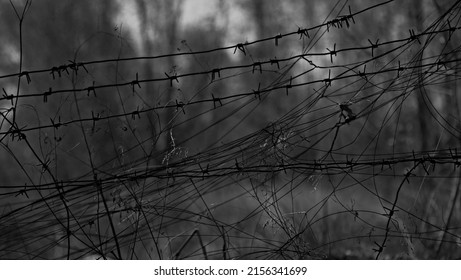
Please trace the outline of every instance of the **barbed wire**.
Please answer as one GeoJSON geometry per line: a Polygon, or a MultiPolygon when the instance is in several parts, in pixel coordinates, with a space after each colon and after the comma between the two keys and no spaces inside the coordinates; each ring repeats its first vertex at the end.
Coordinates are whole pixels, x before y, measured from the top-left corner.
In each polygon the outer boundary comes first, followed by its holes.
{"type": "MultiPolygon", "coordinates": [[[[305,51],[255,62],[250,56],[253,48],[264,42],[275,41],[273,48],[279,48],[282,39],[298,36],[304,40],[314,40],[313,31],[351,30],[361,24],[356,16],[384,6],[393,1],[386,1],[355,12],[337,16],[320,25],[226,47],[183,53],[77,62],[72,60],[60,66],[3,75],[0,79],[13,78],[24,79],[32,90],[36,80],[43,81],[38,74],[47,73],[56,81],[67,75],[72,78],[71,87],[35,93],[10,94],[5,88],[0,100],[12,106],[1,109],[0,144],[26,176],[12,183],[2,183],[0,197],[3,209],[0,218],[0,231],[6,238],[0,248],[0,258],[49,258],[51,253],[62,258],[83,258],[93,254],[103,258],[320,258],[333,257],[338,253],[331,250],[331,245],[356,240],[366,243],[362,257],[387,258],[396,251],[395,239],[405,243],[407,257],[427,256],[417,250],[415,240],[431,244],[439,256],[442,246],[460,243],[459,216],[455,215],[442,223],[430,215],[430,203],[419,205],[423,184],[432,179],[460,181],[461,153],[458,153],[460,135],[459,116],[442,112],[440,102],[421,89],[447,86],[459,80],[459,45],[455,39],[459,30],[459,0],[424,30],[418,33],[412,29],[398,40],[368,39],[368,45],[339,48],[335,42],[323,51],[305,51]],[[90,86],[77,87],[73,78],[80,76],[95,77],[98,70],[87,67],[127,61],[146,61],[169,57],[189,57],[232,49],[244,57],[235,64],[183,72],[167,72],[160,78],[135,76],[134,80],[101,83],[95,78],[90,86]],[[425,150],[410,144],[401,148],[395,142],[407,140],[401,122],[407,106],[415,106],[411,98],[421,98],[440,131],[452,136],[455,141],[435,145],[425,150]],[[140,92],[148,85],[162,85],[170,92],[187,85],[187,78],[201,78],[205,83],[197,89],[188,88],[191,94],[183,99],[171,96],[148,103],[140,92]],[[338,223],[343,217],[360,228],[328,239],[329,223],[338,223]],[[17,112],[19,100],[26,103],[38,113],[33,124],[17,112]],[[288,106],[267,123],[264,113],[269,108],[276,108],[283,102],[288,106]],[[258,122],[250,132],[241,132],[237,127],[252,116],[258,122]],[[148,123],[147,128],[141,126],[152,115],[167,115],[165,124],[148,123]],[[94,106],[119,95],[119,109],[94,106]],[[78,169],[69,176],[61,174],[64,160],[70,165],[79,164],[78,169]],[[217,87],[247,78],[253,80],[244,87],[217,87]],[[113,151],[96,151],[99,139],[113,146],[113,151]],[[65,101],[79,108],[78,113],[64,111],[65,101]],[[385,147],[378,141],[388,133],[391,144],[385,147]],[[360,203],[348,198],[351,192],[360,192],[360,203]],[[33,155],[28,159],[19,151],[25,147],[33,155]],[[205,125],[197,120],[205,117],[212,119],[205,125]],[[366,56],[355,59],[355,54],[364,52],[366,56]],[[194,148],[192,140],[204,142],[194,148]],[[181,129],[187,131],[181,136],[174,136],[181,129]],[[216,137],[204,144],[209,135],[216,137]],[[439,50],[440,37],[445,40],[439,50]],[[102,134],[110,138],[95,138],[102,134]],[[89,101],[89,106],[78,105],[89,101]]],[[[457,207],[459,183],[445,188],[434,185],[428,196],[439,190],[450,214],[457,207]]]]}
{"type": "Polygon", "coordinates": [[[227,50],[234,50],[234,54],[238,50],[245,54],[245,47],[248,46],[268,41],[274,41],[276,46],[278,46],[278,41],[284,37],[296,36],[300,36],[300,40],[305,36],[309,38],[309,31],[317,30],[324,27],[328,29],[332,27],[338,28],[349,27],[354,20],[353,17],[360,14],[387,4],[395,0],[391,0],[370,6],[355,13],[352,13],[349,5],[349,14],[339,16],[334,19],[322,24],[309,28],[299,28],[295,31],[283,34],[279,34],[270,37],[264,38],[250,42],[240,43],[225,47],[216,48],[208,50],[191,52],[186,52],[153,56],[142,56],[123,58],[96,60],[85,62],[81,62],[69,61],[70,63],[45,69],[24,71],[17,73],[9,74],[0,76],[0,79],[14,77],[19,77],[26,76],[27,80],[30,81],[30,74],[46,73],[50,73],[54,79],[56,73],[60,78],[63,72],[69,74],[69,70],[76,72],[82,67],[87,73],[88,71],[85,66],[95,64],[99,64],[137,60],[152,60],[169,57],[180,56],[186,56],[195,55],[227,50]]]}
{"type": "MultiPolygon", "coordinates": [[[[174,81],[178,83],[180,78],[194,76],[207,75],[211,75],[211,83],[216,79],[216,74],[219,78],[222,72],[229,70],[251,68],[253,73],[257,72],[262,73],[263,69],[262,66],[267,64],[271,65],[276,65],[280,70],[280,63],[295,60],[303,59],[309,63],[315,69],[326,69],[341,68],[345,67],[344,65],[326,66],[318,66],[305,57],[324,56],[329,56],[333,64],[333,57],[340,53],[372,49],[372,58],[374,49],[391,44],[400,43],[405,43],[385,53],[386,55],[401,48],[414,41],[421,43],[419,38],[422,37],[447,32],[451,34],[461,27],[453,27],[447,22],[450,27],[446,29],[415,34],[414,31],[410,30],[410,35],[405,38],[379,43],[379,38],[374,45],[368,38],[370,46],[356,47],[340,49],[336,50],[336,43],[332,51],[327,48],[328,52],[301,54],[282,59],[275,58],[264,61],[255,62],[251,64],[246,64],[216,68],[204,71],[183,74],[170,76],[165,71],[166,78],[140,79],[137,74],[134,80],[125,82],[100,85],[95,85],[95,81],[90,87],[55,90],[49,88],[46,92],[31,94],[23,94],[16,96],[9,94],[3,88],[3,96],[0,100],[14,100],[20,98],[43,98],[43,102],[47,102],[49,96],[60,93],[69,93],[80,92],[96,95],[96,90],[117,87],[122,87],[129,86],[134,93],[135,87],[141,88],[141,84],[155,82],[168,81],[172,87],[174,81]]],[[[359,72],[358,75],[366,79],[368,75],[374,75],[389,72],[397,72],[397,74],[405,70],[419,68],[419,66],[413,66],[408,68],[404,65],[398,67],[367,73],[365,68],[363,72],[359,72]]],[[[459,61],[458,60],[441,60],[423,66],[436,66],[438,68],[450,63],[459,61]]],[[[307,84],[333,81],[339,79],[330,77],[322,80],[317,80],[307,84]]],[[[33,82],[28,73],[23,73],[18,76],[26,76],[28,83],[33,82]]],[[[70,67],[76,74],[78,71],[78,67],[70,67]]],[[[367,61],[358,63],[360,65],[365,65],[367,61]]],[[[353,69],[359,67],[354,65],[353,69]]],[[[343,78],[350,78],[349,75],[343,78]]],[[[86,73],[89,73],[85,67],[86,73]]]]}
{"type": "MultiPolygon", "coordinates": [[[[126,113],[102,116],[93,112],[91,117],[84,118],[76,120],[64,121],[50,119],[51,124],[39,126],[12,130],[4,132],[0,132],[0,135],[10,135],[14,138],[17,135],[22,135],[28,131],[38,130],[46,128],[53,128],[57,129],[62,126],[66,126],[73,123],[92,122],[94,127],[96,122],[110,119],[130,116],[134,119],[141,116],[143,114],[157,110],[163,110],[172,108],[179,110],[185,114],[186,108],[192,105],[201,105],[204,103],[212,103],[213,108],[216,109],[216,106],[223,106],[223,101],[239,99],[243,97],[256,97],[260,99],[261,95],[270,93],[274,91],[284,89],[288,96],[289,89],[299,87],[316,84],[323,84],[330,86],[333,81],[335,81],[357,77],[365,79],[368,83],[368,76],[375,76],[381,74],[392,72],[396,72],[399,78],[401,72],[408,70],[421,69],[429,68],[423,72],[431,75],[433,74],[442,75],[454,70],[455,67],[447,68],[446,64],[459,62],[459,59],[455,59],[424,64],[420,66],[409,65],[411,66],[399,66],[372,72],[366,72],[366,67],[364,67],[364,71],[349,75],[339,75],[335,77],[328,76],[328,78],[314,80],[307,82],[295,84],[292,82],[294,78],[290,76],[289,83],[281,82],[286,85],[268,87],[264,89],[259,88],[250,92],[246,92],[224,96],[218,98],[213,95],[209,98],[200,100],[190,101],[186,103],[176,100],[174,104],[169,105],[165,104],[145,109],[139,109],[126,113]],[[444,66],[443,70],[439,69],[444,66]]],[[[146,82],[146,80],[141,80],[135,82],[116,84],[73,90],[75,92],[82,91],[87,91],[89,96],[90,92],[94,91],[98,88],[113,87],[136,84],[146,82]]],[[[50,94],[57,93],[71,92],[72,90],[67,90],[51,91],[42,94],[32,95],[21,95],[18,97],[43,97],[44,102],[46,103],[50,94]]],[[[3,98],[10,100],[14,99],[13,94],[8,97],[3,98]]],[[[320,66],[315,66],[311,70],[318,68],[328,68],[320,66]]],[[[13,109],[11,108],[3,115],[4,117],[13,109]]]]}

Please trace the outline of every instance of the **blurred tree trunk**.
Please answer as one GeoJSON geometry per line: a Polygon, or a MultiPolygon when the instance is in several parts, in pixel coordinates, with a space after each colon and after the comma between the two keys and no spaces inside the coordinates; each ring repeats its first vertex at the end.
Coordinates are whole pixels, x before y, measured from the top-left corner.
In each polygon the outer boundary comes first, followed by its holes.
{"type": "MultiPolygon", "coordinates": [[[[266,9],[268,5],[264,0],[254,0],[249,3],[251,16],[254,20],[256,28],[256,34],[257,38],[264,38],[270,35],[268,29],[272,31],[272,27],[269,25],[267,20],[268,16],[266,9]]],[[[268,55],[269,51],[263,44],[257,50],[257,57],[261,59],[268,59],[268,55]]]]}
{"type": "MultiPolygon", "coordinates": [[[[454,128],[454,137],[452,134],[448,134],[449,139],[447,141],[448,147],[456,147],[461,140],[459,131],[461,131],[461,94],[458,92],[461,87],[461,82],[459,78],[452,82],[450,75],[445,75],[444,88],[445,94],[441,95],[444,97],[444,103],[443,107],[448,114],[447,119],[454,128]]],[[[458,41],[459,37],[456,32],[452,33],[443,33],[439,35],[443,37],[442,47],[445,47],[444,53],[449,54],[446,59],[456,61],[458,61],[458,55],[455,49],[455,45],[452,43],[458,41]]],[[[443,14],[447,6],[452,4],[447,2],[445,5],[436,1],[433,1],[439,16],[443,14]]],[[[459,69],[455,62],[446,66],[450,69],[453,69],[455,78],[460,74],[459,69]]],[[[443,56],[441,60],[445,59],[443,56]]]]}
{"type": "MultiPolygon", "coordinates": [[[[461,94],[458,92],[461,87],[461,82],[459,78],[452,82],[451,75],[445,75],[445,78],[443,90],[447,92],[444,96],[444,108],[447,113],[447,119],[453,127],[453,134],[447,134],[448,139],[445,148],[458,146],[461,140],[460,132],[461,130],[461,94]]],[[[449,196],[450,200],[446,211],[444,219],[446,221],[445,230],[450,228],[454,218],[453,213],[459,213],[460,202],[459,197],[461,193],[461,184],[459,178],[457,183],[453,183],[449,196]]],[[[449,54],[446,59],[455,61],[458,61],[458,55],[455,49],[456,47],[453,42],[459,42],[459,37],[456,32],[451,33],[443,33],[439,35],[443,38],[443,44],[441,45],[445,47],[445,53],[449,54]]],[[[443,257],[443,250],[446,246],[447,232],[443,231],[439,236],[439,240],[436,245],[436,253],[432,256],[438,259],[443,257]]],[[[443,4],[436,1],[433,1],[440,17],[446,9],[443,4]]],[[[459,77],[460,72],[456,62],[447,65],[448,69],[453,69],[455,77],[459,77]]],[[[446,58],[441,57],[442,60],[446,58]]],[[[457,172],[460,174],[461,170],[457,172]]],[[[451,5],[451,3],[446,4],[451,5]]]]}
{"type": "MultiPolygon", "coordinates": [[[[283,7],[280,1],[255,0],[253,1],[242,2],[242,7],[247,10],[251,21],[254,25],[256,38],[267,38],[284,32],[284,22],[280,19],[283,12],[283,7]]],[[[253,116],[251,126],[258,127],[267,125],[268,120],[272,120],[277,119],[286,107],[283,96],[279,94],[270,93],[268,98],[263,99],[259,105],[259,117],[253,116]]],[[[265,65],[263,69],[263,75],[256,73],[251,77],[247,78],[244,82],[248,87],[254,90],[260,86],[262,88],[272,85],[281,80],[289,78],[290,74],[286,73],[282,76],[284,70],[277,69],[279,65],[265,65]]],[[[282,41],[276,46],[270,41],[250,47],[252,51],[248,52],[251,62],[266,61],[278,57],[282,57],[288,52],[286,44],[284,46],[282,41]]]]}
{"type": "MultiPolygon", "coordinates": [[[[145,1],[137,1],[136,3],[139,15],[137,16],[140,20],[141,38],[140,45],[141,43],[141,49],[144,53],[139,55],[152,56],[154,55],[155,45],[154,47],[155,42],[154,38],[155,34],[155,28],[158,24],[158,15],[152,15],[153,12],[157,10],[155,6],[157,2],[145,1]]],[[[158,118],[161,117],[154,112],[148,115],[148,120],[143,121],[143,126],[147,126],[146,129],[140,130],[144,133],[147,132],[151,134],[153,138],[153,149],[157,148],[161,149],[165,146],[159,137],[161,127],[158,118]],[[160,148],[157,142],[162,142],[160,148]]],[[[149,79],[154,78],[154,68],[156,64],[147,59],[146,61],[142,62],[143,74],[149,79]]],[[[157,93],[155,90],[154,83],[147,83],[143,86],[147,96],[152,95],[154,101],[152,106],[155,106],[155,100],[157,100],[157,93]]],[[[153,159],[155,164],[159,163],[158,159],[153,159]]]]}
{"type": "MultiPolygon", "coordinates": [[[[423,74],[421,70],[421,59],[423,56],[424,50],[422,47],[418,52],[417,56],[418,61],[416,62],[418,79],[417,92],[416,98],[417,104],[417,110],[416,114],[418,119],[419,130],[420,136],[418,138],[420,142],[420,151],[426,151],[430,148],[431,140],[431,133],[430,129],[431,125],[431,118],[429,112],[425,103],[424,97],[425,91],[423,83],[423,74]]],[[[410,22],[413,23],[416,28],[415,33],[417,34],[423,31],[423,27],[422,22],[424,18],[424,12],[422,6],[422,1],[414,0],[408,3],[409,19],[410,22]]],[[[414,44],[418,44],[415,41],[414,44]]]]}
{"type": "MultiPolygon", "coordinates": [[[[141,55],[151,56],[166,53],[173,53],[176,49],[178,33],[178,25],[181,15],[181,2],[175,0],[171,1],[160,0],[156,1],[145,1],[136,1],[140,21],[141,35],[142,33],[141,43],[144,54],[141,55]]],[[[154,146],[157,150],[162,151],[167,150],[170,137],[169,131],[173,125],[173,121],[175,110],[171,108],[157,113],[154,112],[149,119],[149,131],[154,139],[154,146]]],[[[163,72],[171,72],[165,69],[173,69],[175,65],[175,57],[169,56],[163,64],[159,61],[154,63],[150,60],[144,62],[143,71],[148,79],[154,78],[155,74],[162,76],[163,72]]],[[[157,106],[156,102],[160,102],[160,104],[167,104],[175,94],[175,88],[170,86],[166,93],[166,97],[160,96],[159,90],[155,88],[154,83],[145,83],[145,94],[149,100],[155,100],[151,106],[157,106]]],[[[153,159],[156,164],[160,163],[159,159],[153,159]]],[[[169,73],[170,77],[175,74],[169,73]]]]}
{"type": "MultiPolygon", "coordinates": [[[[176,0],[160,0],[154,1],[145,0],[136,2],[141,31],[141,44],[144,52],[141,56],[151,56],[169,53],[175,53],[176,49],[178,34],[178,27],[181,16],[181,2],[176,0]]],[[[144,151],[150,153],[148,162],[146,162],[146,166],[152,163],[156,165],[162,163],[163,156],[170,146],[170,131],[174,125],[175,108],[169,108],[154,112],[150,116],[147,124],[142,124],[150,126],[139,133],[151,133],[152,141],[152,151],[144,151]],[[160,156],[155,157],[151,157],[152,154],[160,156]]],[[[172,86],[166,82],[162,84],[147,83],[143,85],[143,90],[147,100],[151,102],[149,106],[155,107],[161,104],[174,104],[175,88],[176,81],[173,81],[172,86]]],[[[166,73],[170,76],[175,76],[176,60],[174,56],[170,56],[163,60],[146,60],[142,66],[145,78],[150,79],[161,77],[166,73]]],[[[150,240],[150,248],[141,248],[139,251],[135,248],[132,249],[132,254],[142,254],[147,252],[147,256],[137,257],[150,259],[155,258],[162,259],[163,257],[156,244],[156,240],[150,240]],[[156,252],[157,255],[151,256],[149,252],[156,252]]],[[[152,239],[156,239],[156,236],[151,236],[152,239]]]]}

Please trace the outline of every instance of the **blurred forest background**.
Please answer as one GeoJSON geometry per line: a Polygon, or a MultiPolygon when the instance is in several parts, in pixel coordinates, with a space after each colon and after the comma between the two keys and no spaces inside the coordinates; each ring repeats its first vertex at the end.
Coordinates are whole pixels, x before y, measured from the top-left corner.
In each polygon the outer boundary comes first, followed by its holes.
{"type": "Polygon", "coordinates": [[[461,257],[460,173],[461,97],[459,93],[460,1],[415,0],[409,1],[232,0],[202,1],[197,0],[115,1],[0,0],[0,56],[0,259],[79,259],[83,258],[140,259],[369,259],[449,259],[461,257]]]}

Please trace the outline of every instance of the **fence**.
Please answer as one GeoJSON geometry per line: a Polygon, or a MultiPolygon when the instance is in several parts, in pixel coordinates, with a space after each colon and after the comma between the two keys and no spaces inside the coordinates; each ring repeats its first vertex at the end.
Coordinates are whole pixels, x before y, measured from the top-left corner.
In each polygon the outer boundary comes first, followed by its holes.
{"type": "MultiPolygon", "coordinates": [[[[372,15],[393,2],[387,1],[366,7],[344,5],[323,23],[306,28],[299,27],[285,33],[217,48],[193,51],[185,40],[182,49],[165,55],[121,57],[111,59],[81,60],[77,51],[67,62],[43,68],[25,69],[22,51],[25,38],[20,37],[19,71],[0,75],[2,85],[0,136],[4,169],[1,182],[0,258],[86,258],[90,256],[117,259],[219,259],[248,258],[291,259],[314,258],[460,258],[459,201],[461,155],[459,150],[460,124],[458,88],[459,72],[459,0],[419,31],[408,27],[408,32],[382,38],[361,38],[352,45],[334,39],[353,35],[367,24],[361,16],[372,15]],[[149,72],[147,65],[159,65],[165,69],[149,72]],[[261,50],[268,56],[255,59],[261,50]]],[[[13,4],[20,31],[32,7],[27,0],[23,11],[13,4]]]]}

